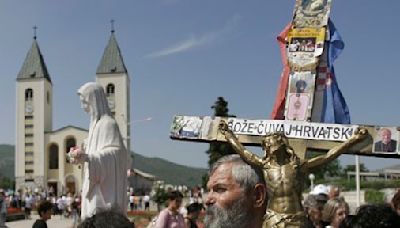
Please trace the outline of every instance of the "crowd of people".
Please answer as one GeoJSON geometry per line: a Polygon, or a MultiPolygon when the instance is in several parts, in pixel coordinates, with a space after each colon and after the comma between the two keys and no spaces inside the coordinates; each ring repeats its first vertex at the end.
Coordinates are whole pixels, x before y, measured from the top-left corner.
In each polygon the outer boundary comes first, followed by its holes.
{"type": "MultiPolygon", "coordinates": [[[[24,213],[26,219],[31,219],[32,210],[39,211],[41,202],[47,202],[46,205],[51,205],[51,214],[60,216],[64,218],[72,218],[76,224],[80,220],[81,198],[79,195],[74,195],[70,193],[57,196],[52,192],[42,191],[36,190],[33,192],[29,190],[22,194],[18,193],[20,192],[7,193],[3,190],[0,190],[0,199],[2,211],[2,217],[0,221],[5,221],[8,209],[14,209],[14,211],[20,212],[24,213]]],[[[1,222],[0,225],[1,228],[1,222]]]]}
{"type": "Polygon", "coordinates": [[[304,201],[304,207],[307,220],[306,221],[306,228],[321,228],[325,227],[336,228],[365,227],[400,227],[400,189],[395,193],[387,203],[377,204],[366,204],[356,209],[356,213],[352,215],[349,212],[349,205],[340,194],[340,187],[333,185],[327,186],[321,185],[317,185],[304,201]]]}
{"type": "Polygon", "coordinates": [[[151,228],[163,228],[167,227],[182,228],[203,228],[204,224],[198,219],[200,214],[204,209],[203,204],[198,202],[194,202],[190,203],[185,207],[182,206],[183,198],[183,194],[180,192],[175,190],[168,192],[168,206],[164,209],[155,217],[153,219],[148,227],[151,228]]]}
{"type": "Polygon", "coordinates": [[[149,211],[150,209],[150,203],[151,199],[149,195],[150,194],[139,195],[132,192],[133,193],[128,192],[129,198],[128,196],[129,204],[129,210],[131,211],[138,210],[142,210],[149,211]]]}
{"type": "MultiPolygon", "coordinates": [[[[229,155],[216,162],[210,173],[210,180],[208,184],[209,191],[206,203],[206,207],[205,227],[234,227],[238,228],[251,227],[268,227],[263,225],[265,217],[264,213],[269,195],[263,193],[268,187],[263,182],[258,170],[244,162],[238,155],[229,155]]],[[[390,204],[369,205],[369,204],[364,205],[357,209],[355,215],[349,215],[349,206],[340,194],[340,189],[336,186],[331,186],[317,185],[310,193],[303,202],[304,214],[307,220],[304,227],[309,228],[321,228],[325,227],[334,228],[379,228],[400,227],[400,189],[392,198],[390,204]]]]}
{"type": "MultiPolygon", "coordinates": [[[[160,211],[149,224],[147,228],[216,228],[233,227],[237,228],[258,227],[265,227],[266,211],[269,198],[268,186],[265,182],[262,172],[244,161],[239,155],[229,155],[221,158],[211,167],[207,187],[208,191],[204,197],[200,189],[195,189],[185,201],[185,206],[183,202],[184,196],[180,191],[174,190],[168,191],[167,207],[160,211]],[[200,220],[201,215],[205,215],[200,220]]],[[[400,188],[394,195],[389,204],[363,205],[356,210],[354,214],[350,214],[349,206],[342,195],[339,187],[334,185],[316,185],[301,203],[304,209],[305,228],[357,228],[361,227],[366,228],[372,227],[379,228],[400,227],[400,188]]],[[[23,195],[13,194],[8,196],[0,190],[0,213],[4,207],[23,207],[26,214],[26,219],[30,219],[30,210],[35,209],[40,217],[34,224],[34,228],[46,227],[46,222],[52,215],[59,215],[63,217],[70,217],[78,220],[80,211],[81,197],[69,194],[56,197],[51,193],[41,192],[27,193],[23,195]]],[[[115,210],[100,211],[82,221],[74,221],[79,227],[134,227],[134,225],[127,217],[115,210]]],[[[139,195],[131,194],[131,200],[128,206],[131,210],[149,210],[150,198],[149,194],[139,195]]]]}

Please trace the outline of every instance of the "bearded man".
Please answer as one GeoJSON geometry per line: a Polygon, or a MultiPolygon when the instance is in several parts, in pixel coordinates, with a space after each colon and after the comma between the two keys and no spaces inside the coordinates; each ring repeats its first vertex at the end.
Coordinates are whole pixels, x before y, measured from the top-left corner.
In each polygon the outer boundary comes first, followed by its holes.
{"type": "Polygon", "coordinates": [[[210,177],[207,185],[208,193],[206,201],[206,214],[204,222],[206,228],[226,228],[230,227],[241,228],[258,228],[262,227],[266,206],[267,191],[262,172],[244,162],[239,155],[228,155],[219,159],[210,169],[210,177]]]}

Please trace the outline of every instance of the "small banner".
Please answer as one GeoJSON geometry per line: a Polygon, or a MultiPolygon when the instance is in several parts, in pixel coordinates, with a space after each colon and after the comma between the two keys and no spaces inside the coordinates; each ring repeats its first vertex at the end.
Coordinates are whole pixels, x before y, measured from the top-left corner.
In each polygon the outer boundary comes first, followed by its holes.
{"type": "Polygon", "coordinates": [[[324,45],[326,30],[323,26],[323,28],[318,28],[290,29],[287,38],[288,42],[287,55],[291,71],[315,70],[318,64],[319,56],[321,56],[324,50],[324,45]]]}
{"type": "Polygon", "coordinates": [[[306,122],[302,121],[264,120],[253,120],[233,118],[228,118],[228,125],[231,130],[236,134],[253,135],[265,135],[268,133],[279,132],[283,132],[288,138],[309,139],[317,140],[340,141],[345,141],[352,135],[354,130],[359,126],[357,125],[345,125],[329,124],[306,122]]]}
{"type": "Polygon", "coordinates": [[[285,110],[285,120],[292,120],[309,121],[311,118],[312,109],[313,105],[313,101],[315,82],[315,74],[309,71],[307,72],[292,72],[289,77],[289,86],[286,105],[285,110]]]}

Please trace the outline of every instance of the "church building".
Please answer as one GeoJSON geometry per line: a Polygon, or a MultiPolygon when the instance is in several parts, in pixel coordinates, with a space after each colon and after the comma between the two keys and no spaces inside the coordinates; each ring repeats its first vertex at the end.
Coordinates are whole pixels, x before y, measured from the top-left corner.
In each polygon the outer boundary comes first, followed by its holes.
{"type": "MultiPolygon", "coordinates": [[[[15,164],[16,190],[31,191],[38,189],[52,191],[58,195],[65,193],[79,193],[82,186],[82,165],[71,165],[66,158],[71,146],[81,146],[88,134],[88,130],[70,125],[57,129],[53,129],[53,101],[53,88],[53,84],[58,82],[51,78],[42,55],[35,35],[31,46],[16,80],[16,135],[15,164]]],[[[96,71],[96,81],[104,87],[111,111],[117,122],[126,147],[130,152],[130,79],[122,57],[120,49],[113,30],[96,71]]],[[[87,81],[93,81],[92,77],[88,77],[87,81]]],[[[74,90],[70,94],[77,94],[74,90]]]]}

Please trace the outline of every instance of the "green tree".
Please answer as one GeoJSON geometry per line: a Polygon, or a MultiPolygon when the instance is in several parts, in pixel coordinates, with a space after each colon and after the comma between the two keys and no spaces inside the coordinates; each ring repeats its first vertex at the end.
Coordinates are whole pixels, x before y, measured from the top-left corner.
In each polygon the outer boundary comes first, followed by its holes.
{"type": "Polygon", "coordinates": [[[1,177],[0,175],[0,188],[9,189],[14,189],[15,185],[15,181],[14,181],[11,179],[7,177],[1,177]]]}
{"type": "Polygon", "coordinates": [[[164,207],[168,199],[168,195],[167,190],[166,192],[164,188],[156,188],[155,194],[153,195],[152,199],[157,205],[157,210],[159,211],[161,210],[161,206],[164,205],[164,207]]]}
{"type": "MultiPolygon", "coordinates": [[[[211,141],[209,149],[205,152],[207,153],[209,157],[209,161],[208,162],[210,168],[219,158],[220,158],[226,155],[232,154],[236,153],[235,152],[231,146],[227,143],[219,142],[212,142],[211,141]]],[[[230,115],[229,113],[228,102],[222,97],[218,97],[214,104],[210,108],[214,110],[214,116],[225,117],[235,117],[234,115],[230,115]]],[[[208,174],[205,174],[202,179],[203,185],[203,187],[205,187],[207,182],[208,182],[208,174]]]]}
{"type": "MultiPolygon", "coordinates": [[[[209,155],[209,159],[208,163],[211,168],[212,164],[222,157],[229,154],[234,154],[235,152],[231,146],[227,143],[219,142],[212,142],[211,141],[209,149],[205,152],[209,155]]],[[[214,110],[214,116],[225,117],[235,117],[234,115],[230,115],[229,113],[228,102],[222,97],[218,97],[217,100],[212,107],[210,108],[214,110]]]]}
{"type": "Polygon", "coordinates": [[[213,106],[211,106],[211,109],[214,109],[214,116],[229,117],[234,117],[233,115],[229,115],[229,113],[228,102],[222,97],[218,97],[213,106]]]}
{"type": "Polygon", "coordinates": [[[384,203],[385,195],[384,193],[378,190],[372,189],[367,189],[365,192],[365,201],[370,204],[377,204],[384,203]]]}

